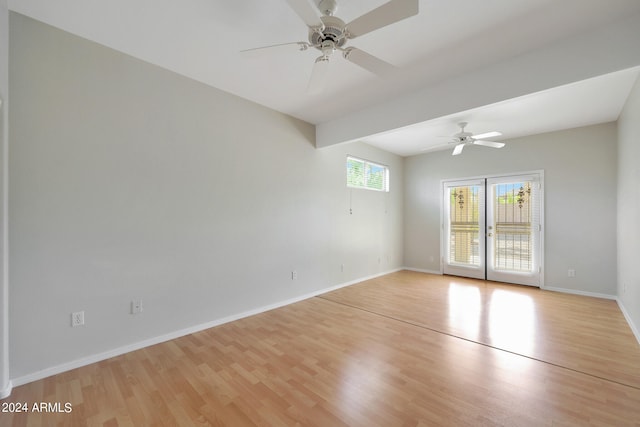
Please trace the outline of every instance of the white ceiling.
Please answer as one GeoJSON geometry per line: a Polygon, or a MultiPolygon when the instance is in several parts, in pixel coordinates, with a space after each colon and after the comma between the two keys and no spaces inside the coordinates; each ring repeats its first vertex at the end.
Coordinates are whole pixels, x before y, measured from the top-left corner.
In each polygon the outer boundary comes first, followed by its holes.
{"type": "MultiPolygon", "coordinates": [[[[317,52],[312,49],[302,52],[291,46],[260,51],[257,55],[242,55],[240,50],[266,45],[307,40],[307,28],[284,0],[56,0],[9,0],[10,9],[170,70],[314,124],[327,123],[375,104],[380,104],[439,81],[491,65],[640,13],[640,0],[420,0],[420,13],[416,16],[355,39],[348,43],[397,66],[397,73],[384,81],[335,55],[330,68],[331,85],[319,95],[307,95],[306,87],[317,52]]],[[[478,133],[494,129],[502,131],[505,138],[615,120],[639,72],[636,68],[437,119],[398,130],[368,137],[364,141],[401,155],[412,155],[443,141],[433,136],[452,134],[457,131],[455,123],[463,119],[470,122],[468,130],[478,133]]],[[[340,0],[336,15],[348,22],[387,1],[382,0],[340,0]]]]}
{"type": "Polygon", "coordinates": [[[465,111],[363,138],[362,141],[403,156],[407,156],[435,150],[453,149],[448,136],[460,131],[457,123],[464,122],[470,123],[464,130],[476,134],[494,131],[502,132],[503,136],[487,138],[487,140],[502,141],[518,137],[613,121],[617,119],[632,88],[640,73],[638,67],[590,79],[465,111]]]}

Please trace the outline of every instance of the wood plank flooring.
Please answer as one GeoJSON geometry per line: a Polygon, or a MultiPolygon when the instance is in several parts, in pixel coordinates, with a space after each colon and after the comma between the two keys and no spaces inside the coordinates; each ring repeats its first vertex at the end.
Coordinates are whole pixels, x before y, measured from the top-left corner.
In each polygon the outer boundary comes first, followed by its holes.
{"type": "Polygon", "coordinates": [[[436,276],[406,271],[399,274],[385,276],[326,294],[323,298],[434,330],[617,382],[640,388],[640,348],[616,301],[541,290],[537,288],[481,281],[450,276],[436,276]]]}
{"type": "Polygon", "coordinates": [[[11,397],[0,403],[64,403],[72,403],[71,413],[0,413],[0,426],[143,426],[149,425],[206,426],[468,426],[491,425],[514,426],[640,426],[640,348],[614,302],[506,285],[403,271],[388,275],[304,301],[144,349],[15,388],[11,397]]]}

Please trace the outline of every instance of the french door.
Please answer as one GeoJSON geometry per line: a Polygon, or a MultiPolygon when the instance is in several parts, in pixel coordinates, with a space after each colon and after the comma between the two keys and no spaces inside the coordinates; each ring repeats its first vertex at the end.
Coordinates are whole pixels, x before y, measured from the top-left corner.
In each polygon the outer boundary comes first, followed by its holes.
{"type": "Polygon", "coordinates": [[[453,275],[535,286],[542,286],[542,172],[537,173],[443,182],[443,273],[453,275]]]}
{"type": "Polygon", "coordinates": [[[444,254],[444,273],[481,279],[486,279],[485,264],[486,253],[485,236],[485,178],[477,180],[453,181],[444,183],[444,198],[443,202],[445,225],[444,237],[446,242],[444,254]]]}

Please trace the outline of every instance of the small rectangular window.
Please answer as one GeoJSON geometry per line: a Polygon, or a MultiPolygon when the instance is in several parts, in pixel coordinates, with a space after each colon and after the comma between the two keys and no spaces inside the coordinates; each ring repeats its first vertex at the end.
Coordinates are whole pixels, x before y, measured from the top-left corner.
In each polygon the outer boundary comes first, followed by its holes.
{"type": "Polygon", "coordinates": [[[389,167],[351,156],[347,156],[346,168],[347,170],[347,186],[353,188],[358,188],[379,191],[389,191],[389,167]]]}

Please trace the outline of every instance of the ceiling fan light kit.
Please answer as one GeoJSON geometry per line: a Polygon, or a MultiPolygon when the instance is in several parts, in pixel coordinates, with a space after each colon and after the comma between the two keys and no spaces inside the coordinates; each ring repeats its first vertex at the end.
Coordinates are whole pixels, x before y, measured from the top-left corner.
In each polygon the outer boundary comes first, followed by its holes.
{"type": "Polygon", "coordinates": [[[308,0],[286,0],[291,9],[303,20],[309,29],[308,42],[295,42],[249,49],[242,52],[247,52],[290,44],[296,44],[300,50],[306,50],[311,46],[321,51],[321,56],[316,59],[307,90],[310,94],[320,92],[326,81],[327,71],[331,55],[337,50],[341,50],[344,58],[368,71],[381,77],[386,77],[392,73],[395,67],[385,61],[354,47],[344,47],[349,40],[418,14],[418,0],[391,0],[379,7],[370,11],[348,23],[334,15],[338,7],[337,0],[321,0],[317,6],[308,0]]]}

